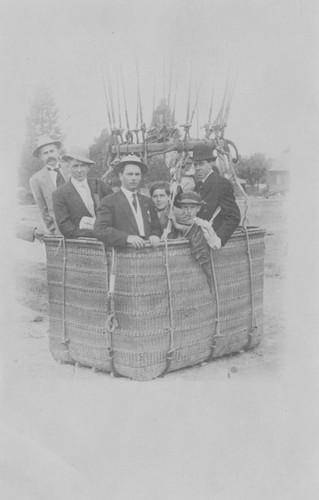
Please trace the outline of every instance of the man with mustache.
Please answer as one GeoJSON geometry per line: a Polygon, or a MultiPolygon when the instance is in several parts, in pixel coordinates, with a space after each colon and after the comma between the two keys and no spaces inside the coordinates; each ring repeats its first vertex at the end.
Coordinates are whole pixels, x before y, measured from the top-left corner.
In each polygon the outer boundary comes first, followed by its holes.
{"type": "Polygon", "coordinates": [[[119,191],[103,199],[100,206],[97,211],[97,215],[94,228],[96,238],[104,242],[106,246],[123,247],[130,245],[137,249],[145,246],[147,240],[154,247],[160,244],[161,229],[155,208],[150,198],[138,193],[138,189],[142,180],[142,176],[146,174],[148,169],[147,165],[141,161],[141,159],[135,155],[127,155],[114,167],[114,173],[118,174],[121,182],[121,187],[119,191]]]}
{"type": "Polygon", "coordinates": [[[68,174],[67,167],[60,164],[59,151],[62,145],[60,141],[53,139],[48,136],[39,136],[37,147],[33,152],[33,156],[40,159],[44,164],[43,168],[33,175],[30,179],[30,184],[31,190],[40,212],[45,225],[51,234],[59,233],[57,226],[53,209],[52,198],[52,192],[65,183],[68,179],[68,174]]]}

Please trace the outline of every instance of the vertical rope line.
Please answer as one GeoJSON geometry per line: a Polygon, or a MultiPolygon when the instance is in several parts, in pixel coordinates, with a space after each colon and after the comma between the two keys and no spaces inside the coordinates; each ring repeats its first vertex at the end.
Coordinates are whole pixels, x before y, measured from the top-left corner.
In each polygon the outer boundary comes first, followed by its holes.
{"type": "Polygon", "coordinates": [[[164,370],[160,376],[164,376],[168,372],[170,367],[173,354],[175,350],[174,343],[174,324],[172,308],[172,297],[169,266],[168,245],[167,238],[164,239],[165,247],[165,267],[167,280],[168,294],[169,318],[169,346],[166,357],[166,365],[164,370]]]}
{"type": "Polygon", "coordinates": [[[211,350],[207,359],[207,360],[211,360],[213,356],[217,343],[217,338],[221,336],[220,333],[220,302],[218,286],[217,282],[217,278],[214,260],[213,257],[213,252],[211,248],[210,251],[210,255],[212,271],[213,275],[214,285],[216,304],[215,330],[215,331],[212,337],[211,350]]]}
{"type": "Polygon", "coordinates": [[[250,327],[248,342],[246,348],[249,348],[251,344],[253,333],[255,328],[257,328],[257,323],[255,311],[254,294],[253,278],[252,263],[250,248],[249,236],[247,227],[244,227],[245,234],[246,236],[247,248],[247,252],[249,268],[250,278],[251,300],[251,329],[250,327]]]}
{"type": "Polygon", "coordinates": [[[69,354],[69,344],[70,340],[67,335],[66,324],[66,261],[67,263],[66,248],[65,239],[63,236],[62,243],[63,258],[62,275],[62,313],[63,335],[63,340],[62,345],[63,343],[66,347],[69,354]]]}
{"type": "Polygon", "coordinates": [[[108,297],[107,301],[108,315],[105,327],[108,338],[108,350],[111,368],[111,374],[115,377],[120,376],[117,372],[114,366],[114,352],[113,348],[112,335],[115,330],[117,326],[117,322],[115,318],[114,303],[115,272],[116,266],[116,253],[114,247],[112,247],[111,267],[110,272],[110,281],[108,287],[108,297]]]}

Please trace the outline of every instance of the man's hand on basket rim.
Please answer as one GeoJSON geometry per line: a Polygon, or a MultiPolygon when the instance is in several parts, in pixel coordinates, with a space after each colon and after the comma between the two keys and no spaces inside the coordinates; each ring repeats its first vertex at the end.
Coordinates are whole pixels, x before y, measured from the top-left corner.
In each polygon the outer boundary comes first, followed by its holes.
{"type": "Polygon", "coordinates": [[[155,235],[151,235],[149,238],[149,241],[152,247],[154,248],[158,246],[159,246],[160,242],[161,241],[159,237],[155,235]]]}
{"type": "Polygon", "coordinates": [[[145,246],[145,242],[140,236],[134,235],[129,235],[127,238],[127,243],[131,245],[135,248],[142,248],[145,246]]]}

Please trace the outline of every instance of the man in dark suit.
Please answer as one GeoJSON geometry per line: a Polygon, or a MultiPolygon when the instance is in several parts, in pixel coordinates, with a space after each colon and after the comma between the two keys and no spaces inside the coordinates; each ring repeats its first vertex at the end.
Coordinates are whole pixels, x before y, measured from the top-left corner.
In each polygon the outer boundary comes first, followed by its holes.
{"type": "Polygon", "coordinates": [[[212,222],[212,226],[217,236],[216,244],[215,248],[218,249],[226,243],[240,223],[240,210],[235,200],[233,187],[230,181],[218,173],[217,169],[213,168],[214,159],[212,150],[208,144],[204,143],[199,143],[194,146],[193,153],[193,162],[198,182],[195,187],[195,191],[200,194],[203,204],[201,209],[198,214],[199,218],[212,222]]]}
{"type": "Polygon", "coordinates": [[[90,167],[94,162],[88,158],[86,152],[78,148],[74,148],[61,158],[69,163],[70,175],[70,180],[52,193],[53,207],[58,227],[63,236],[70,239],[82,237],[94,237],[93,225],[94,225],[97,207],[101,199],[113,193],[112,189],[103,182],[99,180],[86,179],[90,167]]]}
{"type": "Polygon", "coordinates": [[[127,155],[114,167],[114,172],[119,175],[121,183],[121,187],[119,191],[108,197],[103,199],[101,204],[97,212],[97,216],[94,228],[96,238],[104,242],[107,246],[124,247],[129,244],[136,248],[142,248],[148,240],[154,248],[160,241],[161,229],[155,208],[150,198],[142,195],[137,192],[139,186],[143,176],[147,171],[147,166],[136,155],[127,155]]]}

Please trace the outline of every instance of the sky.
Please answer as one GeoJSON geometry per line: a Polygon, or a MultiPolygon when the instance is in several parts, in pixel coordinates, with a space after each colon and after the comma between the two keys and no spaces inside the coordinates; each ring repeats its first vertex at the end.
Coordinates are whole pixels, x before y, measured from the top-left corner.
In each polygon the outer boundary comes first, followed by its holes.
{"type": "MultiPolygon", "coordinates": [[[[114,86],[120,65],[123,69],[130,122],[135,125],[137,86],[135,60],[139,65],[142,106],[146,123],[150,122],[153,104],[154,85],[156,105],[168,90],[169,73],[172,66],[172,94],[176,86],[176,116],[179,124],[185,123],[189,82],[192,73],[191,110],[195,103],[196,90],[200,84],[198,104],[198,122],[200,127],[207,121],[211,94],[214,86],[213,118],[217,114],[229,72],[236,80],[226,135],[235,142],[241,154],[246,155],[261,152],[272,159],[288,148],[295,148],[299,138],[312,129],[318,118],[318,75],[316,30],[319,12],[316,2],[308,0],[201,0],[194,2],[175,0],[120,0],[113,2],[102,0],[34,0],[10,2],[0,1],[1,13],[2,117],[1,124],[7,137],[5,148],[10,155],[18,154],[25,139],[25,120],[38,85],[48,85],[60,111],[60,123],[67,147],[73,145],[87,147],[108,123],[103,85],[102,70],[109,74],[114,86]]],[[[193,123],[191,135],[197,136],[197,117],[193,123]]],[[[122,121],[124,116],[122,103],[122,121]]]]}

